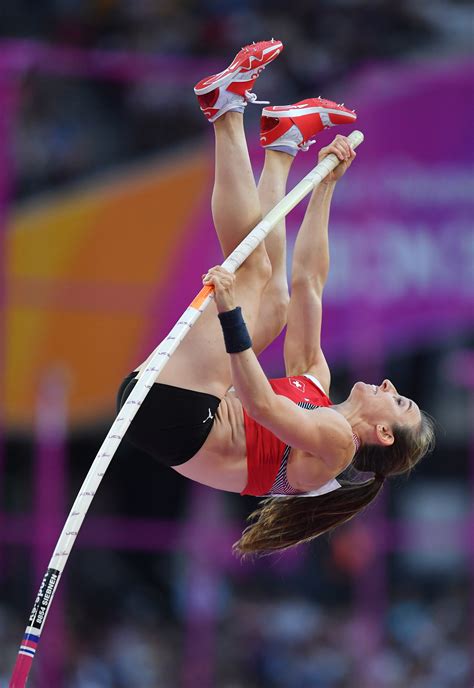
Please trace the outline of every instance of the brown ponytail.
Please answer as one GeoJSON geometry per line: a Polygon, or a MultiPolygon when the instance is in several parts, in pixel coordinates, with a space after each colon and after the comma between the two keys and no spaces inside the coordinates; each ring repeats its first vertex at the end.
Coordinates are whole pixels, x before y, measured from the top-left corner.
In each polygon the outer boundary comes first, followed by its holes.
{"type": "Polygon", "coordinates": [[[414,430],[405,426],[393,428],[394,443],[388,447],[376,445],[363,445],[353,459],[353,467],[359,471],[373,471],[376,475],[372,478],[363,482],[341,482],[341,488],[329,493],[316,497],[299,497],[269,498],[262,501],[258,509],[249,516],[251,523],[244,531],[239,541],[234,544],[234,550],[238,555],[266,554],[291,547],[310,540],[348,521],[365,508],[378,494],[386,477],[409,472],[434,446],[434,430],[433,421],[423,412],[420,425],[414,430]]]}

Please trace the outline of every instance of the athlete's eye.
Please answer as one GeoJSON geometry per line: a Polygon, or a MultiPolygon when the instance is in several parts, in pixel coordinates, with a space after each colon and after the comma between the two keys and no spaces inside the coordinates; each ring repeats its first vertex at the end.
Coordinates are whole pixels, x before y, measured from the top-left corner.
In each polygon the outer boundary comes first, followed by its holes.
{"type": "Polygon", "coordinates": [[[401,397],[397,397],[396,400],[397,404],[400,406],[402,405],[402,401],[403,401],[401,397]]]}

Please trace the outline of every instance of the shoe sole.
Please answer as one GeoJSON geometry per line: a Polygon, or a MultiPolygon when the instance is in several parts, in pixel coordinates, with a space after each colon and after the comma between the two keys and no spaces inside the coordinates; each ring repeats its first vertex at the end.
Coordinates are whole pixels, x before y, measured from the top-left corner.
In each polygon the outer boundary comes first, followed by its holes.
{"type": "Polygon", "coordinates": [[[240,58],[236,57],[229,67],[219,73],[210,77],[205,81],[203,86],[199,89],[195,87],[194,91],[196,95],[204,95],[217,88],[228,86],[234,80],[235,76],[244,71],[252,71],[258,68],[258,63],[261,65],[264,60],[265,55],[275,50],[275,55],[262,66],[265,66],[278,56],[284,45],[280,42],[271,45],[263,50],[260,57],[253,55],[242,55],[240,58]],[[240,65],[248,59],[250,62],[250,66],[244,68],[240,65]],[[252,60],[257,63],[252,67],[252,60]]]}
{"type": "Polygon", "coordinates": [[[356,120],[357,118],[356,114],[343,110],[321,107],[301,107],[293,106],[286,110],[280,110],[276,111],[267,109],[262,109],[262,116],[278,119],[283,118],[293,118],[316,114],[333,114],[346,116],[351,120],[356,120]]]}

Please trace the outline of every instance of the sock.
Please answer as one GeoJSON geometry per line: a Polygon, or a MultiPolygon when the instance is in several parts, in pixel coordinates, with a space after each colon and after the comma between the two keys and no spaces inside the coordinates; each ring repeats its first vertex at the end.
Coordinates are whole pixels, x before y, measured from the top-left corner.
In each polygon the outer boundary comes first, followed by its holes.
{"type": "Polygon", "coordinates": [[[267,149],[280,152],[286,153],[292,156],[293,157],[295,157],[299,150],[296,146],[296,148],[289,145],[283,145],[271,145],[264,147],[267,149]]]}

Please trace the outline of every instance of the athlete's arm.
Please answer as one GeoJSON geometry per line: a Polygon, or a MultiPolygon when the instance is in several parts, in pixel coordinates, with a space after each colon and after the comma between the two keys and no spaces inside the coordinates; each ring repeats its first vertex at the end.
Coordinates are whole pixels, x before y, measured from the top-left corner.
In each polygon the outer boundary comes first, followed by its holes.
{"type": "MultiPolygon", "coordinates": [[[[323,408],[316,412],[303,409],[285,397],[275,394],[252,349],[249,348],[239,353],[230,354],[230,360],[233,384],[240,400],[249,415],[272,432],[284,443],[303,450],[321,458],[332,468],[337,468],[346,463],[353,449],[351,428],[348,422],[334,410],[323,408]]],[[[235,308],[234,285],[235,277],[219,266],[210,270],[204,280],[204,284],[212,284],[215,288],[215,300],[219,312],[231,311],[235,308]]]]}
{"type": "Polygon", "coordinates": [[[336,183],[349,167],[355,157],[355,152],[351,149],[346,137],[338,135],[330,145],[322,149],[319,154],[319,162],[332,152],[342,161],[326,180],[318,185],[312,195],[296,240],[293,256],[291,296],[288,313],[288,321],[284,349],[285,362],[287,375],[294,375],[309,373],[318,378],[327,394],[330,384],[330,372],[321,347],[322,297],[329,270],[328,221],[332,197],[336,183]]]}
{"type": "Polygon", "coordinates": [[[252,418],[275,434],[285,444],[308,452],[320,458],[331,468],[343,467],[346,463],[353,448],[351,427],[344,417],[330,408],[321,408],[316,411],[302,409],[286,397],[275,394],[252,349],[248,349],[240,353],[230,355],[233,383],[238,396],[247,412],[252,418]]]}

